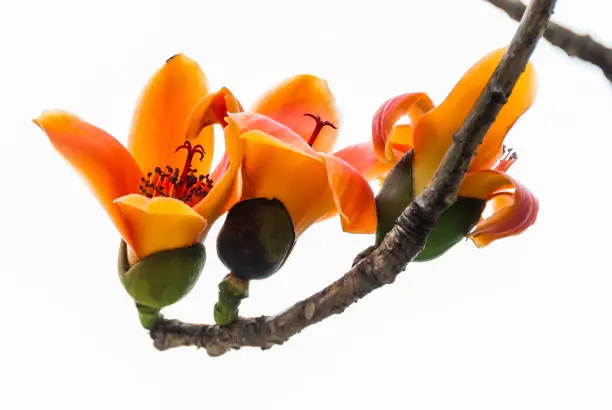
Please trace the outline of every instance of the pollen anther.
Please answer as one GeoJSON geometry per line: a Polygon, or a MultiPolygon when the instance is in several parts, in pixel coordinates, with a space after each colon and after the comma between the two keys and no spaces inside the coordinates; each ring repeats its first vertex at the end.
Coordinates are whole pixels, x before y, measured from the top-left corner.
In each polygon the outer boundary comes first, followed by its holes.
{"type": "Polygon", "coordinates": [[[176,148],[175,153],[183,149],[187,151],[185,163],[182,169],[176,168],[167,165],[163,168],[158,166],[154,168],[154,172],[148,171],[145,177],[141,178],[139,186],[140,193],[148,198],[152,198],[157,196],[172,197],[180,200],[191,206],[195,205],[199,201],[206,196],[213,186],[213,182],[208,174],[204,175],[196,175],[197,169],[192,167],[192,161],[197,153],[201,162],[206,152],[200,144],[194,146],[187,140],[184,144],[176,148]]]}

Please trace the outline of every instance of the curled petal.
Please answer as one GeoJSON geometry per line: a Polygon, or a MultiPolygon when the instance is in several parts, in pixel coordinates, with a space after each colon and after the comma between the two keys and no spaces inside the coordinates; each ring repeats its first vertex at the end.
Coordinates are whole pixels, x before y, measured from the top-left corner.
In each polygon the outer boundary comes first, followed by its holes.
{"type": "MultiPolygon", "coordinates": [[[[163,67],[156,72],[142,92],[133,117],[128,146],[130,151],[143,170],[152,170],[157,166],[163,167],[167,165],[176,168],[182,168],[185,158],[183,154],[175,154],[175,149],[185,142],[185,130],[188,118],[193,109],[208,93],[208,84],[204,74],[197,63],[182,54],[178,54],[166,61],[163,67]]],[[[190,142],[194,145],[199,144],[212,156],[211,143],[213,129],[208,129],[190,142]]]]}
{"type": "MultiPolygon", "coordinates": [[[[304,115],[309,114],[331,123],[337,128],[340,120],[334,97],[330,90],[326,81],[312,75],[299,75],[286,80],[269,91],[254,105],[252,111],[269,117],[288,127],[301,136],[305,141],[309,141],[316,124],[312,119],[304,115]]],[[[312,146],[317,152],[330,152],[334,147],[339,131],[330,126],[326,126],[321,130],[312,146]]]]}
{"type": "Polygon", "coordinates": [[[202,174],[210,172],[214,150],[214,131],[211,125],[218,124],[224,127],[227,126],[226,118],[229,113],[237,113],[243,110],[241,104],[227,88],[221,88],[220,90],[207,96],[193,109],[187,121],[184,133],[186,140],[192,141],[197,140],[200,145],[202,145],[206,154],[201,162],[198,166],[202,174]]]}
{"type": "MultiPolygon", "coordinates": [[[[407,93],[390,99],[383,103],[374,115],[372,122],[372,136],[375,154],[382,160],[393,163],[397,162],[392,148],[391,143],[394,132],[394,128],[401,117],[407,115],[411,120],[412,124],[416,124],[424,114],[431,110],[434,106],[429,97],[423,93],[407,93]]],[[[406,139],[408,131],[411,141],[412,137],[411,131],[404,130],[400,131],[404,134],[402,137],[396,136],[397,140],[406,139]]]]}
{"type": "Polygon", "coordinates": [[[375,198],[371,188],[367,182],[358,171],[341,159],[332,155],[322,154],[326,165],[329,184],[333,194],[333,198],[341,218],[342,227],[345,232],[356,233],[374,233],[376,229],[377,221],[375,198]]]}
{"type": "Polygon", "coordinates": [[[59,111],[47,111],[34,121],[47,135],[50,141],[57,151],[81,174],[100,203],[104,208],[117,228],[120,234],[129,245],[134,246],[133,233],[124,219],[119,209],[112,201],[117,198],[137,191],[139,180],[142,176],[140,168],[127,150],[113,137],[104,131],[67,112],[59,111]]]}
{"type": "Polygon", "coordinates": [[[138,194],[131,194],[116,199],[115,202],[119,207],[133,234],[133,245],[132,249],[139,260],[149,255],[162,251],[186,247],[190,246],[202,240],[204,232],[207,226],[207,221],[183,202],[174,198],[162,197],[148,198],[138,194]]]}
{"type": "Polygon", "coordinates": [[[393,165],[382,161],[375,155],[372,143],[360,143],[345,148],[335,153],[334,156],[346,162],[359,172],[365,179],[369,181],[380,178],[384,178],[389,172],[393,165]]]}
{"type": "Polygon", "coordinates": [[[538,213],[539,205],[537,198],[523,185],[502,172],[496,171],[478,171],[467,175],[460,191],[460,195],[487,200],[487,204],[491,205],[492,215],[479,222],[469,236],[478,247],[483,247],[498,239],[520,234],[535,222],[538,213]]]}
{"type": "MultiPolygon", "coordinates": [[[[415,145],[415,180],[417,192],[421,192],[434,174],[451,143],[454,134],[465,120],[498,64],[504,54],[505,49],[499,49],[489,54],[473,66],[462,78],[443,102],[437,107],[426,114],[419,122],[415,129],[414,141],[415,145]]],[[[511,95],[487,133],[475,156],[470,165],[470,171],[476,171],[482,169],[490,169],[495,163],[499,157],[505,135],[515,122],[530,106],[534,100],[536,87],[536,80],[533,67],[530,62],[517,82],[511,95]]]]}
{"type": "Polygon", "coordinates": [[[192,139],[196,137],[202,129],[210,125],[219,124],[224,127],[228,124],[225,119],[229,113],[236,113],[244,111],[242,106],[229,89],[223,87],[217,92],[210,94],[199,103],[193,110],[187,123],[185,134],[187,139],[192,139]]]}

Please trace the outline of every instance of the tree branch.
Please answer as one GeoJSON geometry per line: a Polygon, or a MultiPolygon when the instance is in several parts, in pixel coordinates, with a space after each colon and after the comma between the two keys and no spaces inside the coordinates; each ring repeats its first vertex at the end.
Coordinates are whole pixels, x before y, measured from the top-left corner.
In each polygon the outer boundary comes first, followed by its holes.
{"type": "Polygon", "coordinates": [[[194,346],[203,348],[213,357],[244,346],[259,347],[265,349],[284,342],[307,327],[335,314],[342,313],[346,308],[377,288],[393,282],[397,276],[424,247],[428,235],[442,212],[455,201],[457,192],[474,153],[509,96],[516,82],[523,71],[553,11],[555,0],[533,0],[530,5],[509,47],[468,117],[454,136],[454,141],[429,186],[403,212],[392,229],[377,249],[357,263],[347,273],[324,289],[294,305],[278,315],[243,319],[226,326],[189,324],[176,320],[162,319],[150,333],[156,349],[163,350],[181,346],[194,346]]]}
{"type": "MultiPolygon", "coordinates": [[[[544,38],[554,45],[561,49],[570,57],[575,57],[599,67],[608,80],[612,81],[612,50],[598,42],[588,35],[580,35],[554,22],[550,22],[544,33],[544,38]]],[[[484,0],[501,9],[513,19],[517,21],[520,21],[527,7],[519,0],[484,0]]]]}

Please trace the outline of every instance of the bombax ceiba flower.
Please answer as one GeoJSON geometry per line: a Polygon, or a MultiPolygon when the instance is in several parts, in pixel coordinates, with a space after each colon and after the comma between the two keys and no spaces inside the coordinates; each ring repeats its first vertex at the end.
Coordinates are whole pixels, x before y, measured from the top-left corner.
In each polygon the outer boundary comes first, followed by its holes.
{"type": "MultiPolygon", "coordinates": [[[[65,111],[47,111],[34,121],[47,135],[54,148],[79,172],[109,216],[123,239],[119,259],[119,271],[122,282],[139,307],[143,324],[148,327],[153,325],[160,309],[177,301],[189,292],[201,272],[205,259],[205,252],[201,243],[213,222],[226,211],[237,198],[240,189],[236,182],[240,164],[226,161],[211,172],[214,143],[213,123],[223,124],[225,113],[241,111],[241,107],[226,88],[212,94],[205,76],[198,64],[180,53],[168,60],[152,77],[142,92],[134,114],[127,148],[108,133],[65,111]],[[200,121],[196,132],[191,132],[188,121],[195,111],[200,121]]],[[[229,148],[236,144],[226,143],[229,148]]]]}
{"type": "Polygon", "coordinates": [[[231,272],[220,286],[220,302],[216,305],[215,316],[218,323],[228,323],[235,319],[239,300],[246,296],[249,280],[266,278],[281,269],[299,237],[309,226],[339,214],[343,231],[354,233],[372,233],[376,228],[376,212],[374,195],[367,181],[351,164],[360,162],[360,153],[349,148],[332,154],[338,136],[339,116],[332,93],[324,80],[310,75],[302,75],[290,78],[268,92],[256,103],[250,112],[229,114],[227,118],[226,138],[237,143],[234,162],[241,164],[240,172],[242,189],[239,201],[229,211],[217,240],[218,255],[231,272]]]}
{"type": "MultiPolygon", "coordinates": [[[[452,142],[453,136],[466,118],[506,50],[500,49],[489,54],[473,66],[463,77],[443,102],[436,107],[425,93],[402,94],[383,103],[374,116],[372,126],[372,144],[364,144],[351,148],[360,162],[352,164],[367,177],[385,179],[377,199],[378,220],[377,243],[382,240],[404,208],[428,185],[452,142]],[[402,163],[390,173],[398,161],[402,163]],[[410,123],[401,120],[407,117],[410,123]]],[[[463,238],[468,237],[480,248],[496,240],[521,233],[535,222],[538,211],[538,201],[526,187],[506,173],[519,156],[503,144],[506,134],[518,119],[531,105],[535,97],[536,79],[531,62],[520,77],[507,102],[486,134],[471,163],[460,189],[457,201],[442,214],[417,260],[429,260],[440,256],[463,238]]]]}

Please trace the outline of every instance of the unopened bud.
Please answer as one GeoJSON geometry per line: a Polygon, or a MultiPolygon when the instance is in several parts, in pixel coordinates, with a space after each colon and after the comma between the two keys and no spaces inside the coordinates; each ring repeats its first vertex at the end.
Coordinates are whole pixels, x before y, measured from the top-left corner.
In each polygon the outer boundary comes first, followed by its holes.
{"type": "Polygon", "coordinates": [[[217,251],[220,259],[229,270],[237,277],[244,280],[261,279],[268,277],[276,272],[281,268],[292,249],[295,241],[294,226],[290,215],[282,203],[277,199],[256,198],[239,202],[230,209],[217,239],[217,251]]]}

